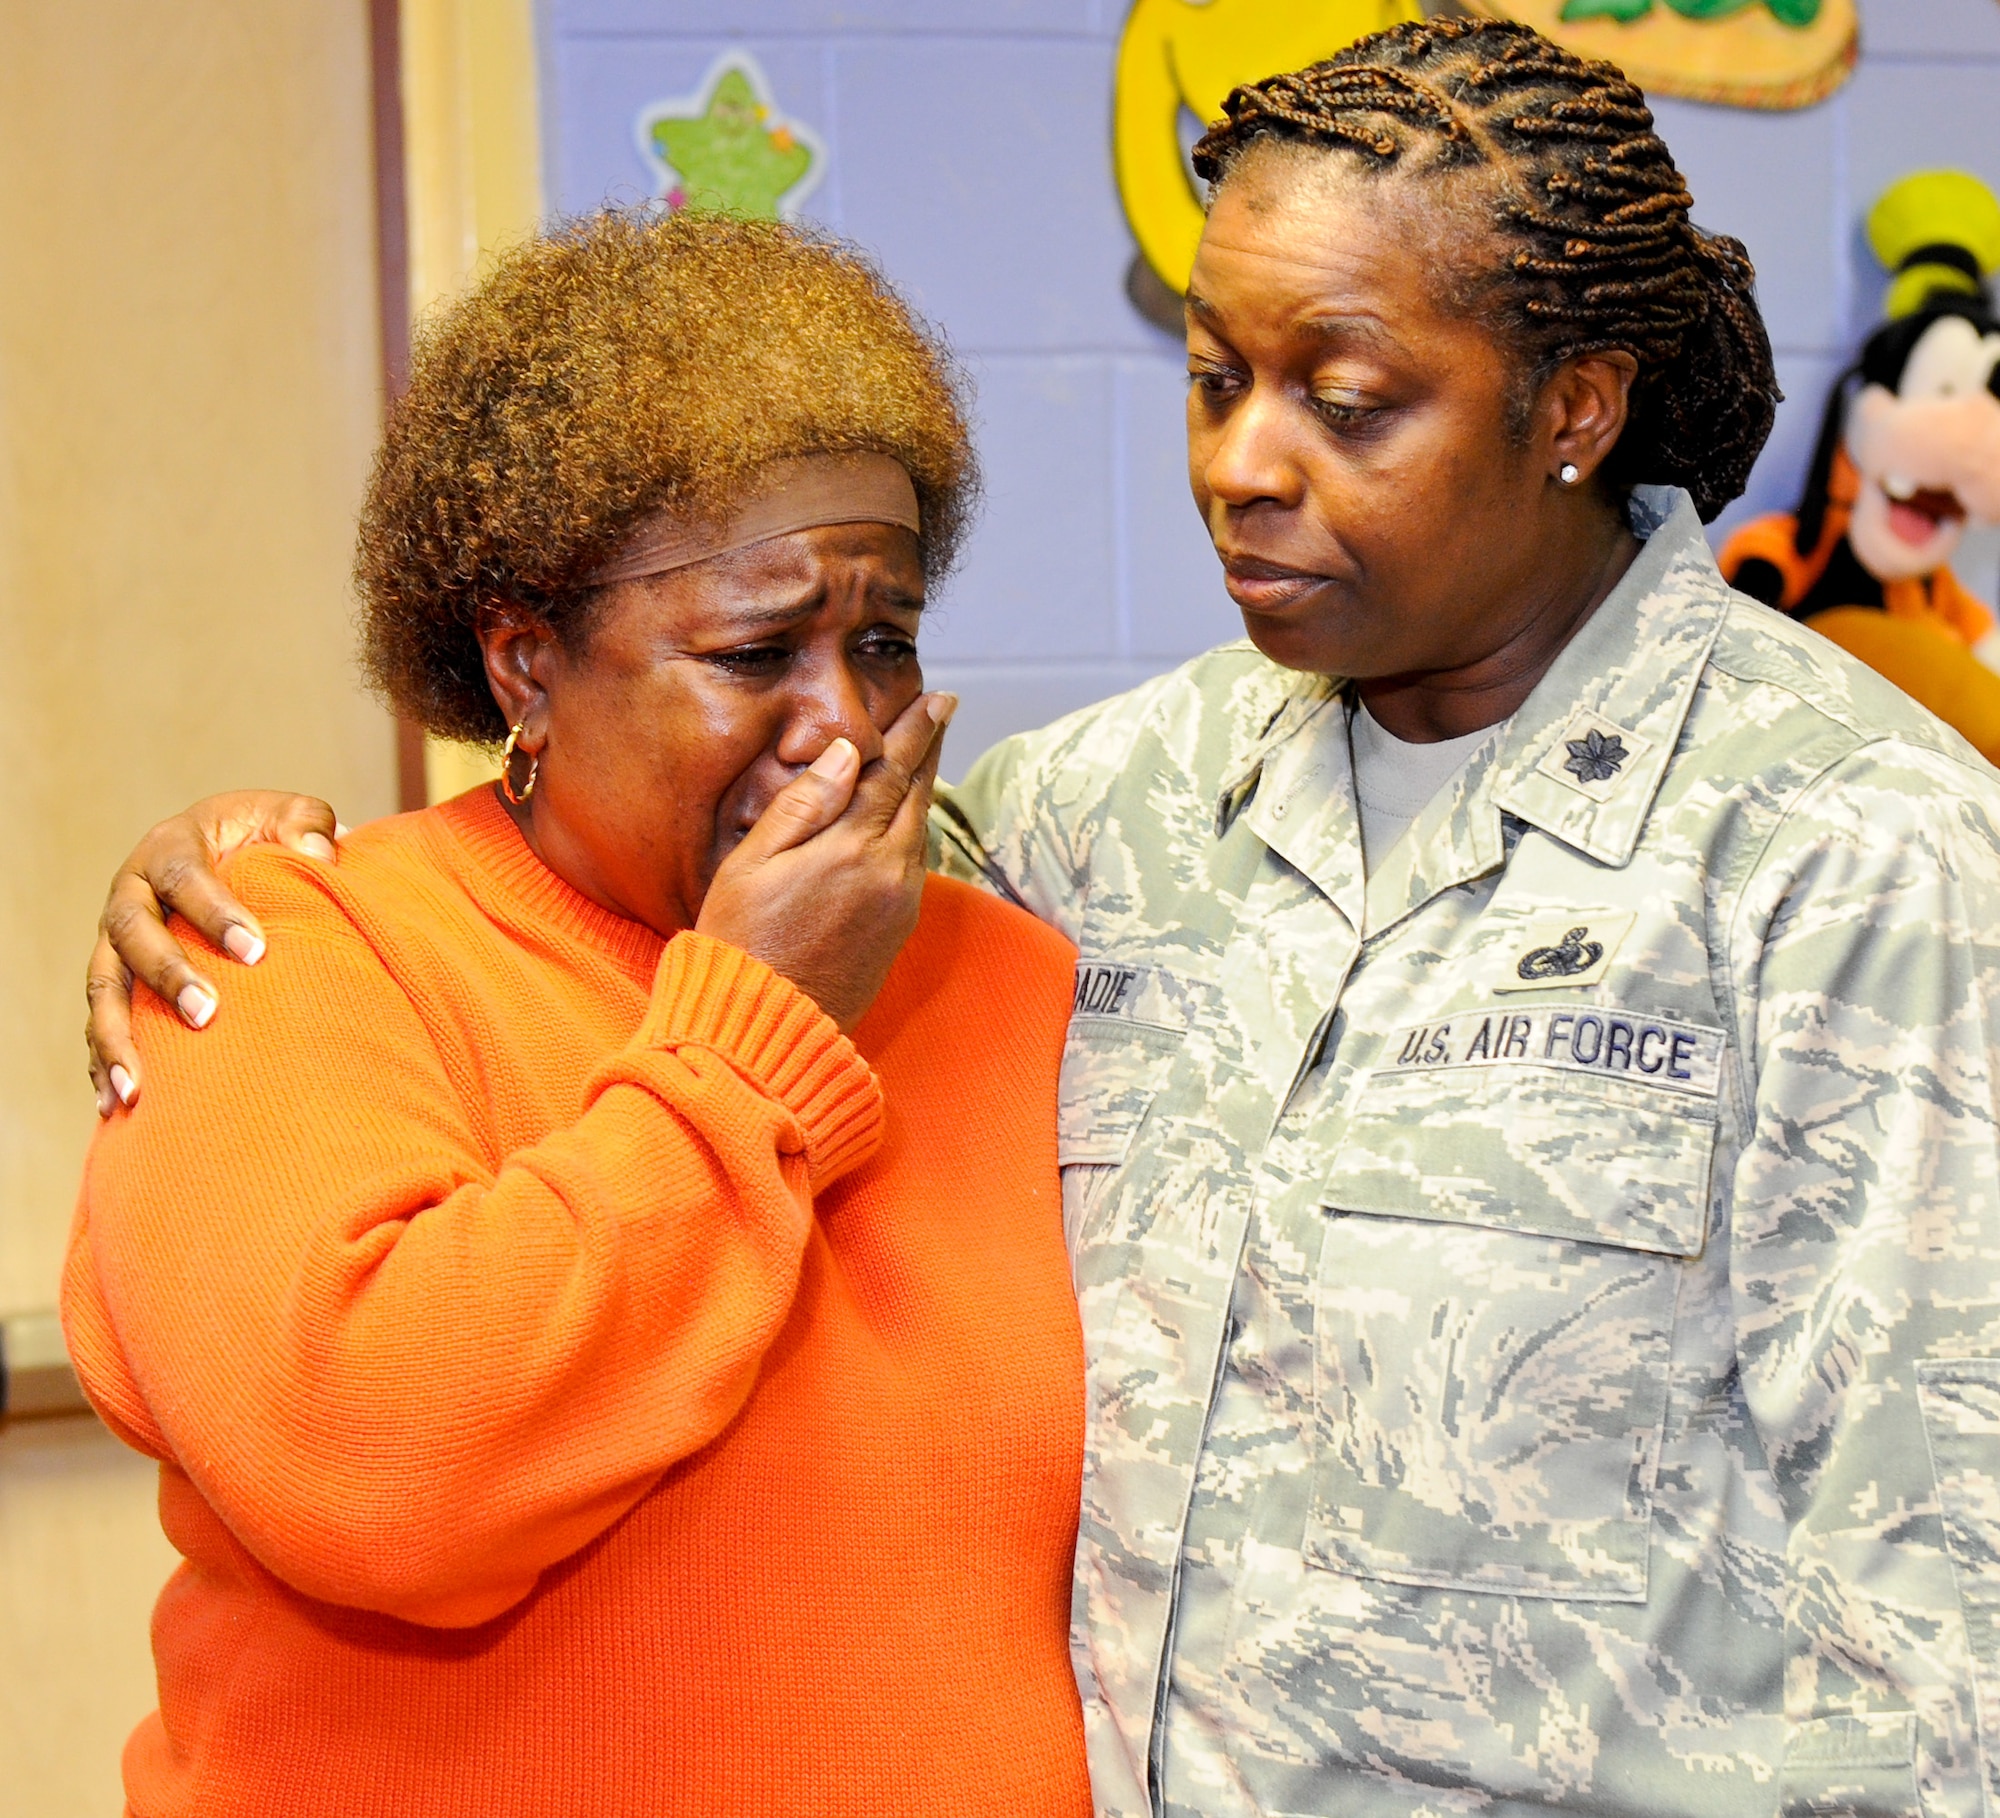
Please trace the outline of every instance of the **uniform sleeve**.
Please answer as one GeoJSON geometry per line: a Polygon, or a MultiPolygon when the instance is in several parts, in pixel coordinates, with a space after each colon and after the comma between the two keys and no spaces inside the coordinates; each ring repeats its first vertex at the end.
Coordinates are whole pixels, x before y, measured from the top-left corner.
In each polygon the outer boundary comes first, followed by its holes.
{"type": "Polygon", "coordinates": [[[977,759],[961,784],[939,784],[934,792],[930,827],[931,866],[944,875],[990,890],[1076,939],[1084,868],[1078,856],[1075,819],[1054,813],[1057,795],[1051,787],[1056,727],[1005,739],[977,759]]]}
{"type": "Polygon", "coordinates": [[[1990,779],[1945,756],[1876,747],[1824,776],[1772,837],[1734,937],[1753,1130],[1733,1182],[1732,1274],[1743,1389],[1782,1500],[1787,1529],[1784,1811],[1915,1812],[1971,1814],[2000,1809],[2000,1662],[1993,1619],[2000,1610],[2000,1096],[1993,1073],[2000,1037],[2000,794],[1990,779]]]}
{"type": "Polygon", "coordinates": [[[932,868],[1003,895],[1079,944],[1092,877],[1126,867],[1114,849],[1132,839],[1152,848],[1211,837],[1223,788],[1291,706],[1301,707],[1300,722],[1325,698],[1328,683],[1273,666],[1246,642],[1219,647],[1171,672],[1035,730],[1001,741],[976,760],[961,783],[937,790],[931,822],[932,868]],[[1124,794],[1138,778],[1151,786],[1134,795],[1124,794]],[[1115,813],[1113,795],[1127,806],[1115,813]]]}
{"type": "Polygon", "coordinates": [[[997,893],[1061,931],[1073,944],[1079,939],[1094,840],[1108,794],[1176,678],[1168,677],[1071,714],[1043,728],[1004,739],[976,760],[958,785],[939,785],[930,819],[932,868],[997,893]]]}
{"type": "Polygon", "coordinates": [[[818,1185],[858,1162],[880,1140],[881,1098],[872,1070],[816,1004],[741,950],[689,933],[666,945],[641,1028],[599,1068],[567,1126],[492,1166],[476,1125],[502,1084],[479,1075],[481,1036],[440,1043],[380,958],[316,885],[272,866],[239,874],[241,890],[272,936],[266,961],[234,975],[224,1014],[198,1036],[149,1006],[136,1026],[149,1081],[135,1112],[105,1125],[90,1156],[66,1271],[64,1317],[82,1378],[109,1422],[140,1447],[178,1464],[251,1553],[280,1579],[312,1597],[437,1626],[485,1622],[524,1598],[542,1572],[607,1530],[675,1463],[716,1437],[740,1407],[793,1302],[818,1185]]]}

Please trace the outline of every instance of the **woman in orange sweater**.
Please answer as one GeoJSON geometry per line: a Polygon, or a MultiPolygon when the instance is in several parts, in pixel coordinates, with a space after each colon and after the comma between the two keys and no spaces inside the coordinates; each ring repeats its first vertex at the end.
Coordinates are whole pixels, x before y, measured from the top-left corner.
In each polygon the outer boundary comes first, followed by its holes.
{"type": "Polygon", "coordinates": [[[261,847],[230,878],[273,942],[210,1034],[141,1008],[145,1095],[102,1128],[85,1175],[64,1290],[72,1355],[105,1420],[161,1464],[163,1524],[184,1559],[154,1619],[161,1705],[127,1746],[128,1805],[140,1817],[898,1813],[1083,1814],[1089,1805],[1066,1633],[1082,1442],[1081,1353],[1062,1245],[1052,1119],[1072,956],[1026,914],[923,874],[924,812],[949,698],[924,694],[914,646],[926,583],[949,558],[974,483],[963,423],[941,357],[867,267],[776,224],[604,216],[520,251],[427,334],[370,484],[359,555],[368,661],[397,707],[442,734],[507,741],[506,784],[353,835],[334,868],[261,847]]]}

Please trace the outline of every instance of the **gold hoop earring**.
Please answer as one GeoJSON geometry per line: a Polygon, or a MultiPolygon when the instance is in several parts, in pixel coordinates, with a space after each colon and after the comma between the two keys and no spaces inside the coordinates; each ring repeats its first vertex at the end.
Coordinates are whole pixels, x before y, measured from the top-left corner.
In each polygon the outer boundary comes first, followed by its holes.
{"type": "Polygon", "coordinates": [[[500,780],[506,799],[515,806],[526,805],[533,794],[538,776],[539,753],[529,752],[530,766],[525,785],[517,794],[512,781],[512,764],[525,723],[525,719],[510,728],[504,747],[500,780]]]}

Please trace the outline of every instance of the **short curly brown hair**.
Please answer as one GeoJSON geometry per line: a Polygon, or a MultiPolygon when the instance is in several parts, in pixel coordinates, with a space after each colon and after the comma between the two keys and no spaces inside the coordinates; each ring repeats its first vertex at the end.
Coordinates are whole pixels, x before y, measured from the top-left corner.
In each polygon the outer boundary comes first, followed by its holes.
{"type": "Polygon", "coordinates": [[[642,517],[666,504],[706,520],[725,518],[759,468],[774,460],[818,453],[885,452],[907,467],[919,499],[925,574],[941,576],[956,552],[978,497],[963,379],[939,335],[909,310],[865,256],[808,228],[707,212],[612,211],[563,223],[504,256],[486,278],[419,330],[409,388],[391,410],[360,517],[356,567],[365,669],[395,708],[440,736],[492,745],[507,729],[488,689],[474,627],[482,607],[524,610],[569,639],[586,631],[590,593],[582,584],[642,517]]]}

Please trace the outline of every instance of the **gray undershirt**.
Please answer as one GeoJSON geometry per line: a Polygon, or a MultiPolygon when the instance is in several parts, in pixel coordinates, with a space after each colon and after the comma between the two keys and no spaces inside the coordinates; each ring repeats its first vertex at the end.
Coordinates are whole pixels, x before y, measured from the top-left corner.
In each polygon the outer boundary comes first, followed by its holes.
{"type": "Polygon", "coordinates": [[[1357,702],[1350,720],[1350,740],[1365,864],[1373,871],[1432,798],[1454,778],[1474,751],[1492,736],[1494,729],[1488,726],[1461,737],[1424,743],[1406,741],[1383,729],[1363,703],[1357,702]]]}

